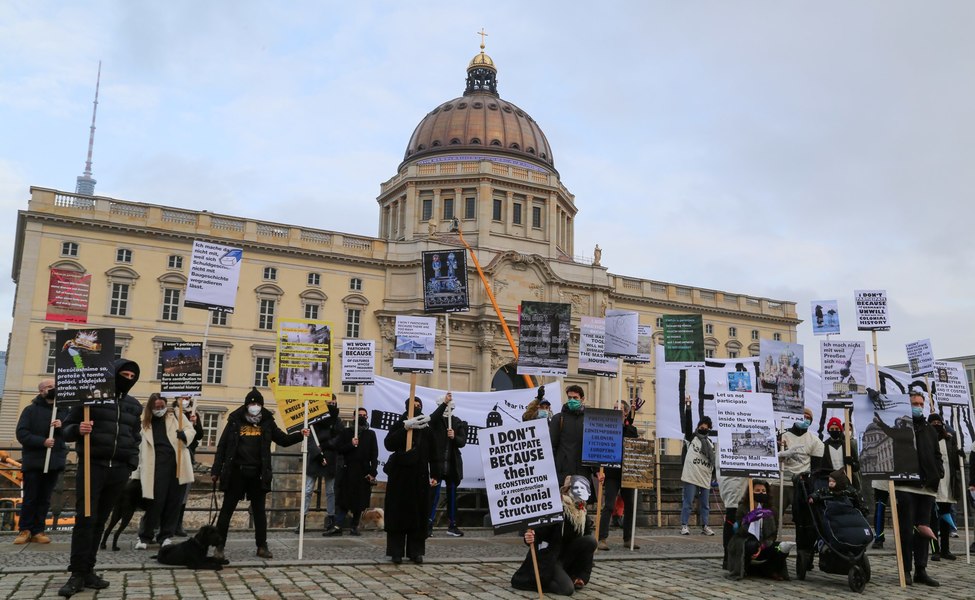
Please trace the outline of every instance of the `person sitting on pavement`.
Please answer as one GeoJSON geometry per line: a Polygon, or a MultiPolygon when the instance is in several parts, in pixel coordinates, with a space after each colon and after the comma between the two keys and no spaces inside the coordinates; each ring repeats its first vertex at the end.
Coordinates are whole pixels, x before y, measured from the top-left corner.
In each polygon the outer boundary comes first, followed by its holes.
{"type": "MultiPolygon", "coordinates": [[[[564,517],[562,521],[527,530],[522,537],[526,545],[535,545],[540,582],[543,592],[555,595],[571,595],[589,583],[593,566],[593,557],[597,544],[592,532],[592,523],[586,514],[586,503],[591,496],[591,484],[588,477],[575,475],[566,477],[561,488],[564,517]]],[[[515,589],[531,591],[538,590],[530,551],[511,579],[511,584],[515,589]]]]}
{"type": "Polygon", "coordinates": [[[744,498],[738,509],[740,517],[736,531],[728,546],[727,570],[731,579],[739,580],[748,575],[763,576],[779,581],[789,579],[787,560],[788,554],[795,545],[790,542],[777,542],[778,529],[775,518],[774,511],[767,507],[773,506],[769,493],[769,486],[765,481],[754,480],[752,485],[754,508],[750,510],[748,498],[744,498]]]}

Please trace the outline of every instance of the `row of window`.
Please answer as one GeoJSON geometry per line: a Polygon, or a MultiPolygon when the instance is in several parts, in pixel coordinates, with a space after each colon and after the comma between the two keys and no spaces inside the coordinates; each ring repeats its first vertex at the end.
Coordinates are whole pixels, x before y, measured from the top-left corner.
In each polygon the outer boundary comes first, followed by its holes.
{"type": "MultiPolygon", "coordinates": [[[[516,201],[511,204],[512,215],[512,225],[523,225],[523,203],[516,201]]],[[[502,222],[504,217],[503,212],[504,204],[501,199],[493,199],[492,216],[492,221],[502,222]]],[[[542,228],[542,220],[543,210],[541,206],[532,206],[531,219],[531,224],[532,228],[542,228]]]]}
{"type": "MultiPolygon", "coordinates": [[[[454,199],[450,198],[441,198],[442,208],[442,220],[450,220],[455,218],[454,199]]],[[[421,222],[430,221],[433,217],[433,198],[422,198],[421,203],[421,222]]],[[[523,202],[515,201],[511,205],[512,215],[512,223],[516,225],[523,225],[523,202]]],[[[465,198],[464,220],[476,219],[476,202],[474,197],[465,198]]],[[[542,228],[543,208],[539,206],[532,206],[531,219],[533,228],[542,228]]],[[[503,209],[504,205],[502,199],[493,199],[492,219],[499,222],[503,220],[503,209]]]]}

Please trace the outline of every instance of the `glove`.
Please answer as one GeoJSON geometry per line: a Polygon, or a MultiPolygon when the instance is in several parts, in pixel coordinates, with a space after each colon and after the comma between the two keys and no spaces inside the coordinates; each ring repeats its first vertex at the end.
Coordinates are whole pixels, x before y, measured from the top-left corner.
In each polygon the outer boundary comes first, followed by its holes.
{"type": "Polygon", "coordinates": [[[748,525],[762,518],[768,518],[773,516],[773,512],[768,509],[761,508],[759,509],[754,509],[742,518],[742,525],[748,525]]]}
{"type": "Polygon", "coordinates": [[[855,466],[855,462],[852,456],[848,456],[844,458],[844,464],[847,465],[851,466],[855,466]]]}
{"type": "Polygon", "coordinates": [[[185,432],[181,430],[178,430],[176,436],[179,440],[183,442],[184,444],[187,443],[187,438],[185,432]]]}
{"type": "Polygon", "coordinates": [[[429,427],[430,419],[429,415],[421,415],[404,421],[404,429],[410,430],[423,429],[429,427]]]}

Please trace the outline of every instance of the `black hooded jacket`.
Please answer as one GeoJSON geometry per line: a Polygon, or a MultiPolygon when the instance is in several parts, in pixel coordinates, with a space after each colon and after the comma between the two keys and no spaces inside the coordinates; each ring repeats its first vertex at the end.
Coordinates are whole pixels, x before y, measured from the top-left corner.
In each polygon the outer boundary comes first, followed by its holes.
{"type": "MultiPolygon", "coordinates": [[[[230,413],[225,427],[220,438],[210,475],[219,476],[221,491],[227,490],[234,465],[238,458],[238,447],[241,436],[241,430],[244,425],[248,425],[246,418],[248,406],[244,405],[230,413]]],[[[282,446],[290,446],[301,441],[303,437],[300,431],[289,435],[278,427],[271,412],[262,407],[261,420],[258,425],[261,430],[261,466],[260,475],[264,491],[271,491],[272,475],[272,466],[270,446],[272,442],[282,446]]]]}
{"type": "Polygon", "coordinates": [[[62,433],[63,429],[63,423],[69,413],[67,408],[58,407],[57,416],[53,416],[53,406],[44,398],[39,395],[23,410],[17,425],[16,436],[23,448],[21,462],[23,471],[42,471],[44,464],[47,449],[44,443],[48,437],[51,422],[56,418],[62,419],[62,427],[54,430],[54,445],[51,450],[51,457],[49,467],[49,472],[60,471],[65,468],[67,449],[62,433]]]}
{"type": "MultiPolygon", "coordinates": [[[[125,465],[132,471],[138,466],[141,437],[141,426],[142,404],[128,393],[139,379],[140,369],[137,363],[124,358],[113,361],[112,368],[115,379],[115,402],[111,404],[98,404],[90,406],[89,418],[94,423],[90,434],[91,457],[92,464],[110,467],[125,465]],[[118,375],[123,369],[136,373],[132,381],[118,375]]],[[[84,406],[77,406],[72,408],[67,419],[63,421],[63,437],[68,442],[77,442],[76,449],[80,460],[84,455],[83,437],[80,433],[79,425],[84,418],[84,406]]]]}

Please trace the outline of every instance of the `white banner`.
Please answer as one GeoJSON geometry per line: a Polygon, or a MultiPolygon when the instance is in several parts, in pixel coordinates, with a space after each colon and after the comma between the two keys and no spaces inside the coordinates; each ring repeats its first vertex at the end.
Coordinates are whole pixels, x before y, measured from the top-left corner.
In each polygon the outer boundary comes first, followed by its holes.
{"type": "Polygon", "coordinates": [[[639,316],[637,312],[609,308],[606,312],[605,323],[605,347],[604,351],[606,356],[616,357],[620,356],[629,357],[637,356],[639,316]]]}
{"type": "Polygon", "coordinates": [[[739,476],[768,478],[778,478],[779,466],[777,454],[776,433],[771,395],[766,393],[718,392],[715,396],[716,420],[720,469],[723,476],[739,476]]]}
{"type": "Polygon", "coordinates": [[[341,368],[341,381],[342,385],[365,384],[370,384],[374,383],[375,345],[375,340],[344,339],[342,347],[341,368]]]}
{"type": "Polygon", "coordinates": [[[934,355],[930,339],[924,339],[906,344],[906,352],[910,371],[912,376],[915,377],[926,375],[930,375],[934,373],[934,355]]]}
{"type": "Polygon", "coordinates": [[[425,317],[398,315],[395,319],[395,331],[396,341],[393,362],[393,369],[397,372],[428,373],[432,372],[434,368],[434,360],[436,325],[436,317],[425,317]]]}
{"type": "Polygon", "coordinates": [[[865,331],[890,331],[886,290],[855,290],[855,302],[857,314],[858,330],[865,331]]]}
{"type": "Polygon", "coordinates": [[[196,240],[194,240],[184,303],[187,307],[233,313],[235,305],[243,249],[196,240]]]}
{"type": "Polygon", "coordinates": [[[610,377],[616,377],[618,369],[618,360],[605,357],[604,351],[604,333],[605,321],[601,318],[582,315],[580,325],[578,373],[610,377]]]}
{"type": "MultiPolygon", "coordinates": [[[[460,487],[467,488],[485,488],[485,480],[481,463],[480,430],[487,427],[505,426],[520,423],[526,406],[536,397],[539,388],[531,388],[484,393],[451,391],[455,405],[454,416],[467,422],[470,427],[466,446],[461,449],[464,466],[464,477],[460,487]]],[[[384,441],[388,430],[405,411],[405,403],[409,395],[409,383],[377,376],[374,385],[365,387],[363,405],[369,413],[369,423],[377,435],[380,468],[384,465],[390,454],[385,448],[384,441]]],[[[431,414],[438,407],[439,399],[446,395],[446,390],[417,386],[415,395],[423,401],[423,414],[431,414]]],[[[558,382],[545,384],[545,398],[551,402],[553,414],[561,410],[561,388],[558,382]]],[[[387,476],[379,468],[379,481],[385,481],[387,476]]]]}

